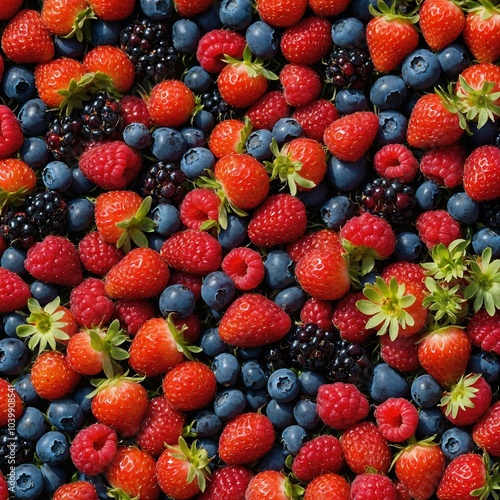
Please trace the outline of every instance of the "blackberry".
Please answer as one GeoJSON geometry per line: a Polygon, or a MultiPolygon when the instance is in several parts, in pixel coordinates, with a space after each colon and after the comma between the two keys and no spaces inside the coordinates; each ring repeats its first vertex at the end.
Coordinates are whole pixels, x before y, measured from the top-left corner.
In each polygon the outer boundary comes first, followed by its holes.
{"type": "Polygon", "coordinates": [[[120,33],[120,45],[122,50],[126,53],[136,69],[136,73],[139,78],[145,78],[156,83],[166,79],[174,79],[178,77],[181,71],[181,62],[179,53],[173,46],[172,41],[171,26],[159,21],[155,21],[148,18],[135,20],[126,26],[120,33]]]}
{"type": "Polygon", "coordinates": [[[32,462],[34,457],[34,444],[22,438],[14,430],[10,430],[7,428],[3,428],[0,432],[0,469],[4,475],[8,474],[12,470],[12,466],[16,467],[25,463],[32,462]]]}
{"type": "Polygon", "coordinates": [[[479,220],[486,226],[491,229],[496,230],[500,230],[500,200],[497,199],[493,200],[480,203],[480,213],[479,220]]]}
{"type": "Polygon", "coordinates": [[[50,150],[56,159],[63,161],[68,161],[77,157],[83,152],[84,144],[82,133],[82,119],[76,111],[67,116],[57,117],[50,123],[49,128],[46,134],[46,142],[50,150]]]}
{"type": "Polygon", "coordinates": [[[114,138],[122,131],[123,125],[123,119],[121,113],[121,107],[119,102],[105,93],[99,93],[91,101],[86,103],[83,108],[81,113],[82,119],[82,134],[87,140],[98,141],[114,138]]]}
{"type": "Polygon", "coordinates": [[[11,211],[4,216],[0,224],[0,235],[11,245],[19,245],[25,248],[29,248],[35,243],[36,226],[32,223],[26,213],[22,212],[17,212],[11,211]]]}
{"type": "Polygon", "coordinates": [[[37,230],[42,237],[50,234],[54,235],[62,233],[66,229],[68,213],[67,205],[63,197],[54,191],[48,191],[29,196],[26,200],[25,205],[25,212],[30,222],[35,225],[37,230]]]}
{"type": "Polygon", "coordinates": [[[414,215],[416,207],[415,194],[413,188],[399,181],[382,178],[375,178],[363,187],[360,203],[364,210],[387,220],[391,223],[397,224],[406,222],[414,215]]]}
{"type": "Polygon", "coordinates": [[[160,161],[152,165],[147,172],[141,184],[140,193],[143,197],[152,196],[153,205],[165,203],[176,205],[183,199],[185,192],[183,184],[186,180],[186,176],[182,171],[177,163],[167,162],[160,161]]]}
{"type": "Polygon", "coordinates": [[[335,46],[323,62],[325,66],[325,80],[338,89],[348,88],[357,89],[361,89],[366,86],[370,78],[373,68],[373,63],[367,50],[356,48],[351,49],[335,46]]]}
{"type": "Polygon", "coordinates": [[[263,355],[265,363],[267,370],[271,373],[281,368],[285,368],[289,367],[289,358],[287,355],[289,345],[286,341],[281,343],[271,344],[265,348],[264,347],[263,355]]]}
{"type": "Polygon", "coordinates": [[[335,356],[332,356],[328,364],[328,371],[327,376],[333,382],[351,383],[360,387],[366,387],[371,379],[373,367],[366,349],[360,344],[348,342],[339,337],[335,343],[335,356]]]}
{"type": "Polygon", "coordinates": [[[224,101],[218,89],[216,87],[200,95],[200,103],[203,107],[203,109],[211,113],[217,123],[218,122],[227,119],[241,119],[240,115],[236,109],[232,107],[224,101]]]}

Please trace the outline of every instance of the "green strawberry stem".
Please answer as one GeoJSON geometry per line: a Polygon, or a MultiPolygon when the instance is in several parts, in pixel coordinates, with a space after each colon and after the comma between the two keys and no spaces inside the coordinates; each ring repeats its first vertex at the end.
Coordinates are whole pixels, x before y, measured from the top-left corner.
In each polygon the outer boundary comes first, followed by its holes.
{"type": "Polygon", "coordinates": [[[462,279],[467,268],[466,255],[466,249],[470,242],[469,240],[457,239],[450,243],[447,248],[442,242],[432,248],[431,253],[432,262],[423,263],[421,264],[424,269],[426,274],[433,277],[437,280],[442,280],[448,283],[453,280],[462,279]]]}
{"type": "Polygon", "coordinates": [[[470,132],[466,118],[462,112],[460,106],[458,97],[454,93],[454,87],[453,82],[450,82],[446,91],[440,87],[437,87],[435,90],[436,95],[440,98],[443,105],[450,113],[456,114],[459,120],[459,126],[468,133],[470,132]]]}
{"type": "Polygon", "coordinates": [[[414,434],[407,440],[406,445],[391,444],[396,448],[400,450],[395,454],[390,466],[390,470],[392,470],[397,461],[402,454],[402,453],[411,451],[415,446],[422,446],[431,447],[438,446],[438,443],[435,443],[436,435],[431,436],[419,441],[418,442],[414,434]]]}
{"type": "Polygon", "coordinates": [[[482,20],[487,20],[496,15],[500,14],[500,6],[495,4],[490,0],[480,0],[476,1],[472,0],[469,0],[464,3],[464,10],[467,12],[480,14],[482,20]]]}
{"type": "Polygon", "coordinates": [[[7,191],[1,188],[0,189],[0,215],[8,204],[14,207],[22,205],[26,197],[30,194],[31,190],[29,190],[23,187],[15,191],[7,191]]]}
{"type": "Polygon", "coordinates": [[[110,378],[91,379],[90,382],[95,388],[93,391],[86,396],[89,399],[91,399],[104,389],[106,388],[120,385],[121,383],[125,381],[139,384],[145,380],[146,376],[138,377],[128,377],[128,371],[122,374],[117,374],[110,378]]]}
{"type": "Polygon", "coordinates": [[[71,38],[75,36],[80,43],[84,40],[90,41],[92,37],[91,36],[91,32],[90,25],[89,21],[97,18],[91,6],[79,12],[76,17],[71,32],[61,38],[71,38]]]}
{"type": "Polygon", "coordinates": [[[277,75],[264,67],[264,62],[259,58],[253,59],[253,54],[250,49],[248,45],[246,45],[243,54],[243,59],[241,60],[236,59],[226,54],[222,60],[229,64],[242,65],[245,69],[249,76],[254,78],[260,75],[264,76],[268,80],[278,80],[279,78],[277,75]]]}
{"type": "Polygon", "coordinates": [[[385,20],[390,22],[395,21],[402,21],[406,22],[410,24],[415,24],[419,21],[418,6],[411,12],[407,15],[402,14],[398,10],[400,1],[394,0],[389,5],[382,0],[377,0],[377,9],[371,4],[368,6],[370,14],[375,17],[383,17],[385,20]]]}
{"type": "Polygon", "coordinates": [[[441,406],[445,408],[445,415],[450,415],[455,419],[459,410],[465,410],[468,408],[474,408],[474,401],[475,395],[480,389],[472,387],[481,376],[481,374],[474,374],[470,373],[461,377],[457,383],[452,386],[450,390],[444,393],[438,406],[441,406]]]}
{"type": "Polygon", "coordinates": [[[438,325],[443,326],[450,324],[456,325],[464,319],[467,313],[467,300],[460,295],[460,286],[456,285],[450,288],[446,283],[441,283],[430,277],[427,277],[424,282],[428,291],[428,295],[423,299],[423,306],[428,308],[433,314],[434,320],[438,325]]]}
{"type": "Polygon", "coordinates": [[[58,295],[54,300],[47,304],[42,308],[40,304],[36,299],[30,298],[27,303],[30,314],[26,319],[26,324],[17,326],[16,332],[19,338],[29,338],[28,346],[32,351],[38,346],[39,353],[46,349],[47,345],[53,350],[57,349],[56,341],[69,340],[70,336],[61,329],[67,325],[67,323],[59,321],[64,315],[64,311],[60,310],[56,311],[60,304],[60,298],[58,295]]]}
{"type": "Polygon", "coordinates": [[[203,348],[187,343],[184,337],[183,332],[187,329],[187,325],[183,325],[180,330],[174,325],[173,318],[175,317],[175,313],[170,313],[166,319],[167,324],[171,334],[176,344],[177,351],[184,353],[185,357],[191,360],[194,360],[193,354],[201,353],[203,348]]]}
{"type": "Polygon", "coordinates": [[[138,495],[134,497],[132,497],[127,493],[123,490],[119,488],[108,488],[106,494],[107,492],[107,496],[115,500],[138,500],[140,499],[140,495],[138,495]]]}
{"type": "Polygon", "coordinates": [[[486,470],[485,485],[472,491],[471,496],[477,497],[481,500],[485,500],[490,497],[496,500],[500,499],[495,490],[500,490],[500,463],[496,463],[492,468],[490,458],[488,453],[483,450],[483,462],[486,470]]]}
{"type": "Polygon", "coordinates": [[[301,485],[292,482],[292,476],[294,475],[290,474],[286,477],[284,486],[285,494],[290,500],[297,500],[303,497],[305,490],[301,485]]]}

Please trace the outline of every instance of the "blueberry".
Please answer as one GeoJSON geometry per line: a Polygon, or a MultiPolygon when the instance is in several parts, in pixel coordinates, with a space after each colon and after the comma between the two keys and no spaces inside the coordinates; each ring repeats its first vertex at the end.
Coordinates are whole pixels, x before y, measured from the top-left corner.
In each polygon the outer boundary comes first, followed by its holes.
{"type": "Polygon", "coordinates": [[[145,15],[149,18],[156,21],[163,21],[168,19],[173,14],[174,10],[174,2],[171,0],[140,0],[140,6],[145,15]]]}
{"type": "Polygon", "coordinates": [[[436,54],[436,56],[443,72],[449,77],[455,77],[465,69],[469,64],[466,49],[457,43],[453,43],[440,50],[436,54]]]}
{"type": "Polygon", "coordinates": [[[309,440],[309,436],[304,428],[298,425],[291,425],[284,429],[281,436],[284,450],[287,455],[289,454],[293,456],[296,456],[304,444],[309,440]]]}
{"type": "Polygon", "coordinates": [[[305,302],[306,298],[304,291],[298,286],[294,286],[283,289],[279,292],[274,299],[274,302],[280,306],[284,311],[290,314],[297,311],[301,309],[305,302]]]}
{"type": "Polygon", "coordinates": [[[14,387],[26,406],[34,405],[38,404],[41,398],[40,397],[35,390],[33,385],[31,382],[31,377],[30,373],[27,373],[18,378],[14,383],[14,387]]]}
{"type": "Polygon", "coordinates": [[[99,500],[109,500],[109,496],[107,494],[108,489],[107,484],[105,480],[102,475],[98,475],[92,476],[84,474],[79,472],[77,476],[79,481],[84,481],[88,482],[93,485],[96,490],[99,500]]]}
{"type": "Polygon", "coordinates": [[[302,137],[304,133],[302,128],[300,124],[295,119],[291,118],[281,118],[273,125],[272,132],[273,136],[276,140],[279,146],[281,146],[291,141],[296,138],[302,137]]]}
{"type": "Polygon", "coordinates": [[[54,36],[54,44],[55,54],[60,57],[65,57],[74,59],[78,59],[82,57],[85,52],[86,48],[86,43],[83,41],[79,41],[76,36],[69,38],[54,36]]]}
{"type": "Polygon", "coordinates": [[[275,428],[282,429],[295,423],[295,419],[293,413],[294,403],[278,403],[275,399],[271,399],[266,407],[266,415],[270,420],[275,428]]]}
{"type": "Polygon", "coordinates": [[[218,383],[225,386],[232,386],[236,384],[239,378],[240,372],[240,364],[237,358],[232,354],[224,352],[214,357],[212,368],[213,372],[218,383]]]}
{"type": "Polygon", "coordinates": [[[480,210],[478,203],[470,198],[465,192],[456,192],[448,199],[447,206],[447,210],[452,217],[459,222],[468,225],[472,225],[478,219],[480,210]]]}
{"type": "Polygon", "coordinates": [[[187,142],[179,130],[167,127],[158,127],[152,134],[152,141],[151,150],[154,156],[160,161],[173,162],[180,161],[187,149],[187,142]]]}
{"type": "Polygon", "coordinates": [[[49,157],[49,152],[46,141],[38,137],[27,137],[23,142],[19,152],[20,154],[20,159],[30,166],[33,170],[37,170],[46,164],[49,157]]]}
{"type": "Polygon", "coordinates": [[[476,255],[481,255],[485,248],[490,247],[492,251],[492,259],[496,259],[500,258],[500,233],[494,230],[487,227],[483,227],[474,234],[472,241],[472,246],[474,251],[476,255]]]}
{"type": "Polygon", "coordinates": [[[166,287],[161,294],[159,300],[159,308],[162,315],[168,316],[168,314],[173,312],[178,314],[180,318],[185,318],[193,313],[195,306],[196,299],[192,291],[186,286],[182,284],[174,284],[166,287]]]}
{"type": "Polygon", "coordinates": [[[220,337],[219,333],[218,328],[214,327],[206,330],[201,333],[200,337],[199,344],[205,354],[210,357],[214,357],[223,352],[227,351],[227,345],[220,337]]]}
{"type": "Polygon", "coordinates": [[[412,398],[419,407],[424,408],[430,408],[438,404],[442,395],[442,388],[438,382],[433,377],[428,374],[424,374],[419,376],[413,381],[410,389],[412,398]]]}
{"type": "Polygon", "coordinates": [[[474,443],[471,435],[463,429],[455,427],[452,427],[444,432],[441,438],[440,446],[445,456],[450,460],[452,460],[460,455],[472,452],[474,448],[474,443]]]}
{"type": "Polygon", "coordinates": [[[328,228],[334,229],[338,229],[345,224],[348,220],[357,215],[357,209],[355,204],[348,197],[341,195],[330,198],[321,208],[320,214],[323,221],[328,228]]]}
{"type": "Polygon", "coordinates": [[[17,274],[22,277],[27,277],[29,273],[27,271],[24,266],[24,263],[27,255],[27,251],[23,248],[13,247],[15,246],[11,246],[6,249],[0,258],[0,266],[13,272],[17,274]]]}
{"type": "Polygon", "coordinates": [[[394,255],[396,260],[415,262],[419,257],[424,246],[417,234],[409,231],[400,232],[396,237],[396,245],[394,255]]]}
{"type": "Polygon", "coordinates": [[[44,414],[39,409],[32,406],[28,406],[24,409],[23,413],[16,423],[16,431],[19,435],[22,438],[29,441],[36,441],[47,431],[47,425],[44,414]]]}
{"type": "Polygon", "coordinates": [[[25,102],[20,109],[17,117],[21,125],[22,132],[25,137],[40,136],[45,135],[49,127],[49,115],[47,106],[40,98],[34,98],[25,102]]]}
{"type": "Polygon", "coordinates": [[[26,324],[26,316],[15,312],[13,313],[9,313],[4,315],[2,322],[3,329],[6,335],[13,338],[18,339],[16,330],[18,326],[26,324]]]}
{"type": "Polygon", "coordinates": [[[181,133],[186,140],[187,148],[202,147],[206,147],[206,137],[204,131],[196,127],[186,127],[181,130],[181,133]]]}
{"type": "Polygon", "coordinates": [[[306,371],[301,372],[298,378],[300,393],[306,396],[316,398],[319,387],[327,382],[325,377],[321,374],[317,372],[311,371],[306,370],[306,371]]]}
{"type": "Polygon", "coordinates": [[[94,188],[95,186],[83,173],[79,167],[74,167],[71,172],[73,177],[70,190],[76,194],[86,194],[94,188]]]}
{"type": "Polygon", "coordinates": [[[46,463],[43,463],[40,468],[40,472],[42,473],[44,484],[44,492],[49,495],[53,495],[58,488],[67,482],[67,476],[66,467],[63,465],[50,465],[46,463]]]}
{"type": "Polygon", "coordinates": [[[266,388],[259,389],[249,389],[245,391],[245,395],[247,403],[247,407],[249,411],[258,411],[262,408],[269,402],[270,398],[266,388]]]}
{"type": "Polygon", "coordinates": [[[201,288],[201,296],[204,302],[210,307],[218,310],[226,308],[232,301],[236,292],[236,288],[234,282],[229,275],[222,271],[214,271],[206,276],[203,281],[201,288]]]}
{"type": "Polygon", "coordinates": [[[251,347],[247,348],[239,348],[237,354],[240,359],[244,361],[253,360],[258,359],[261,355],[262,351],[262,347],[251,347]]]}
{"type": "Polygon", "coordinates": [[[313,429],[318,424],[319,418],[316,407],[316,403],[311,399],[300,399],[295,405],[293,411],[294,417],[297,423],[305,429],[309,430],[313,429]]]}
{"type": "Polygon", "coordinates": [[[381,110],[394,109],[399,108],[407,97],[407,87],[405,82],[401,77],[394,75],[386,75],[377,79],[372,86],[370,90],[370,101],[381,110]]]}
{"type": "Polygon", "coordinates": [[[354,113],[358,111],[364,111],[368,110],[368,101],[366,96],[361,90],[353,89],[342,89],[337,92],[335,99],[335,105],[339,113],[343,115],[350,114],[354,113]]]}
{"type": "Polygon", "coordinates": [[[439,186],[436,182],[432,181],[425,181],[419,185],[415,192],[415,197],[417,204],[421,210],[426,211],[432,210],[436,210],[439,206],[442,199],[442,192],[439,186]]]}
{"type": "Polygon", "coordinates": [[[14,498],[21,500],[34,500],[39,498],[43,491],[44,487],[44,483],[42,474],[39,468],[33,464],[25,463],[14,468],[14,498]]]}
{"type": "Polygon", "coordinates": [[[446,420],[441,410],[435,407],[426,409],[425,407],[419,410],[419,418],[416,435],[419,440],[427,438],[435,435],[439,439],[445,430],[446,420]]]}
{"type": "Polygon", "coordinates": [[[196,23],[188,19],[179,19],[172,25],[172,40],[174,48],[180,52],[180,53],[187,54],[196,52],[197,45],[201,37],[201,33],[200,29],[196,23]]]}
{"type": "Polygon", "coordinates": [[[148,233],[147,236],[148,244],[149,248],[150,248],[158,252],[160,252],[162,246],[166,239],[167,238],[155,232],[153,233],[148,233]]]}
{"type": "Polygon", "coordinates": [[[211,458],[209,465],[212,471],[214,470],[217,465],[220,465],[220,459],[218,455],[218,441],[211,437],[203,437],[199,439],[199,448],[204,449],[207,453],[208,457],[211,458]]]}
{"type": "Polygon", "coordinates": [[[310,190],[298,192],[297,197],[305,204],[307,209],[317,209],[324,204],[331,194],[331,189],[327,182],[323,179],[320,183],[310,190]]]}
{"type": "Polygon", "coordinates": [[[377,133],[376,141],[379,146],[394,143],[404,143],[406,140],[406,135],[408,122],[405,116],[400,112],[392,110],[380,112],[378,116],[379,120],[379,129],[377,133]]]}
{"type": "Polygon", "coordinates": [[[221,245],[223,250],[227,252],[233,248],[238,247],[245,239],[247,235],[247,222],[246,218],[230,214],[229,213],[226,228],[220,230],[217,236],[218,240],[221,245]]]}
{"type": "Polygon", "coordinates": [[[71,231],[79,232],[90,228],[94,221],[94,204],[87,198],[75,198],[68,201],[67,205],[68,209],[68,229],[71,231]]]}
{"type": "Polygon", "coordinates": [[[222,26],[218,13],[218,9],[215,5],[211,5],[210,7],[203,12],[194,16],[193,19],[198,25],[203,33],[206,33],[212,30],[221,28],[222,26]]]}
{"type": "Polygon", "coordinates": [[[376,8],[377,6],[377,0],[352,0],[349,4],[348,9],[344,13],[348,15],[352,16],[360,20],[364,23],[368,23],[371,18],[373,17],[369,10],[369,6],[371,5],[376,8]]]}
{"type": "Polygon", "coordinates": [[[84,414],[79,404],[73,400],[68,398],[60,398],[62,399],[55,400],[50,403],[47,412],[47,417],[52,426],[58,430],[64,432],[73,432],[80,428],[84,419],[84,414]]]}
{"type": "Polygon", "coordinates": [[[441,67],[438,59],[434,53],[426,49],[417,49],[408,55],[402,62],[401,69],[403,79],[409,87],[419,90],[424,90],[434,86],[437,82],[441,73],[441,67]]]}
{"type": "Polygon", "coordinates": [[[267,386],[267,377],[263,369],[262,365],[255,360],[251,360],[244,362],[241,366],[241,376],[243,384],[246,388],[255,390],[263,388],[267,386]]]}
{"type": "Polygon", "coordinates": [[[242,391],[233,388],[229,388],[216,396],[214,403],[214,411],[218,418],[226,421],[232,419],[243,412],[246,406],[246,398],[242,391]]]}
{"type": "Polygon", "coordinates": [[[151,133],[149,129],[142,123],[134,122],[126,126],[122,134],[124,142],[129,146],[135,149],[141,150],[151,145],[152,139],[151,133]]]}
{"type": "Polygon", "coordinates": [[[497,121],[487,120],[479,129],[477,123],[473,121],[470,121],[469,126],[469,133],[464,135],[464,141],[466,146],[472,150],[477,147],[490,144],[495,142],[495,139],[498,133],[499,126],[497,121]]]}
{"type": "Polygon", "coordinates": [[[71,184],[72,180],[71,170],[66,163],[59,161],[53,161],[48,163],[42,171],[42,180],[44,185],[48,190],[52,190],[60,192],[64,192],[67,191],[71,184]]]}
{"type": "Polygon", "coordinates": [[[264,279],[265,283],[271,288],[276,289],[283,289],[295,283],[295,278],[293,266],[293,261],[287,252],[283,250],[274,250],[269,252],[264,263],[264,271],[265,269],[264,279]]]}
{"type": "Polygon", "coordinates": [[[279,41],[278,36],[274,28],[262,21],[258,20],[248,26],[245,35],[246,41],[252,53],[257,57],[264,60],[272,59],[277,53],[279,49],[279,41]]]}
{"type": "Polygon", "coordinates": [[[327,163],[326,179],[331,186],[339,191],[346,192],[354,190],[360,185],[364,178],[366,173],[367,161],[364,156],[358,160],[353,162],[344,161],[339,159],[334,156],[331,156],[327,163]]]}
{"type": "Polygon", "coordinates": [[[2,83],[2,88],[6,96],[11,99],[24,103],[35,95],[35,82],[33,70],[25,66],[14,65],[7,68],[3,74],[2,83]]]}
{"type": "Polygon", "coordinates": [[[215,164],[215,158],[212,152],[208,149],[204,147],[195,147],[187,150],[182,157],[180,164],[181,171],[191,180],[195,180],[206,173],[205,170],[213,171],[215,164]]]}
{"type": "Polygon", "coordinates": [[[500,374],[500,361],[492,352],[481,351],[480,352],[472,354],[468,361],[467,372],[477,373],[481,373],[486,381],[491,385],[493,383],[497,380],[500,374]]]}
{"type": "Polygon", "coordinates": [[[181,223],[179,211],[174,205],[168,204],[158,204],[151,212],[151,218],[157,225],[155,229],[155,232],[162,236],[167,237],[172,235],[177,232],[180,227],[181,223]]]}
{"type": "Polygon", "coordinates": [[[392,397],[407,397],[409,390],[408,383],[402,375],[386,363],[380,363],[373,369],[373,376],[370,384],[369,391],[370,395],[375,402],[380,404],[381,403],[392,397]]]}
{"type": "Polygon", "coordinates": [[[210,87],[213,82],[211,74],[209,73],[199,65],[194,65],[187,70],[183,77],[183,81],[186,85],[191,90],[195,93],[203,93],[207,91],[210,87]]]}
{"type": "Polygon", "coordinates": [[[95,388],[89,385],[80,384],[72,393],[72,398],[75,402],[79,404],[82,410],[85,415],[91,415],[91,407],[92,399],[87,396],[92,393],[95,388]]]}
{"type": "Polygon", "coordinates": [[[197,437],[205,437],[216,436],[222,428],[222,423],[218,416],[214,412],[210,410],[201,410],[193,415],[194,422],[191,430],[195,433],[197,437]]]}
{"type": "Polygon", "coordinates": [[[58,431],[49,431],[41,436],[36,445],[36,452],[39,458],[44,462],[52,465],[61,463],[69,457],[69,449],[70,447],[67,439],[65,435],[58,431]]]}
{"type": "Polygon", "coordinates": [[[103,45],[119,45],[120,34],[122,27],[122,23],[118,21],[108,21],[97,19],[91,23],[91,43],[96,46],[103,45]]]}
{"type": "Polygon", "coordinates": [[[269,377],[267,384],[268,391],[271,397],[278,402],[283,403],[289,402],[295,399],[299,393],[299,388],[297,375],[291,370],[287,368],[282,368],[273,372],[269,377]]]}
{"type": "Polygon", "coordinates": [[[24,342],[17,338],[9,338],[0,339],[0,373],[4,375],[18,375],[26,368],[29,362],[29,357],[30,351],[24,342]]]}
{"type": "Polygon", "coordinates": [[[285,454],[282,446],[273,445],[271,449],[259,459],[256,466],[256,470],[259,472],[267,470],[272,470],[281,471],[285,469],[286,454],[285,454]]]}
{"type": "Polygon", "coordinates": [[[219,17],[224,26],[227,28],[239,31],[246,29],[252,21],[252,0],[221,0],[219,11],[219,17]]]}
{"type": "Polygon", "coordinates": [[[272,133],[266,129],[259,129],[252,132],[248,137],[245,144],[246,149],[247,153],[259,160],[263,160],[270,159],[272,155],[270,147],[273,137],[272,133]]]}
{"type": "Polygon", "coordinates": [[[355,48],[365,48],[366,46],[365,27],[361,20],[354,17],[346,17],[333,23],[331,30],[331,37],[334,44],[340,47],[352,49],[355,48]]]}

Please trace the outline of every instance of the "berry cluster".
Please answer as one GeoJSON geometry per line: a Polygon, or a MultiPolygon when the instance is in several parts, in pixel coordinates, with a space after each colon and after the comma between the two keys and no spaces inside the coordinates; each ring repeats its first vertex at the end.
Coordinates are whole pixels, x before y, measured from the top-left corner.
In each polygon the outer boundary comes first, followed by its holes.
{"type": "Polygon", "coordinates": [[[0,0],[0,500],[132,500],[301,500],[450,500],[498,498],[500,486],[500,60],[500,7],[495,0],[387,0],[0,0]]]}

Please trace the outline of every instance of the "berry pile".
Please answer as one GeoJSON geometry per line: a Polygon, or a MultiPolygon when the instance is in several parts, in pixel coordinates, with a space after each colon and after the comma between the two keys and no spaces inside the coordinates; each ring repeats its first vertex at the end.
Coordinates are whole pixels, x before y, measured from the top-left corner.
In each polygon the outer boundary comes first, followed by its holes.
{"type": "Polygon", "coordinates": [[[500,65],[500,7],[497,0],[386,0],[0,0],[0,500],[196,499],[201,500],[426,500],[499,499],[500,480],[500,65]]]}

